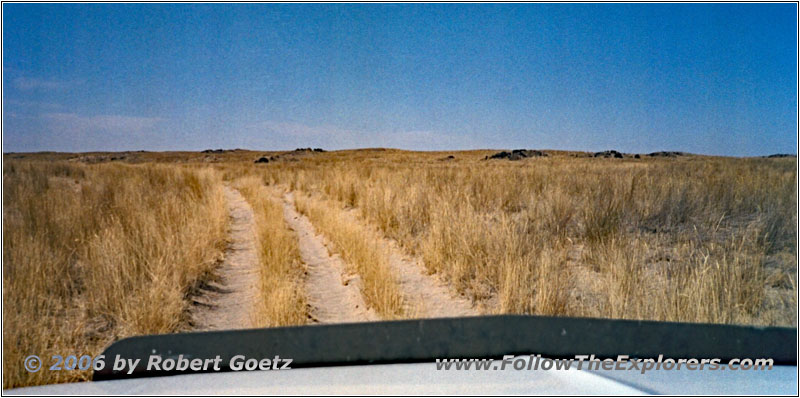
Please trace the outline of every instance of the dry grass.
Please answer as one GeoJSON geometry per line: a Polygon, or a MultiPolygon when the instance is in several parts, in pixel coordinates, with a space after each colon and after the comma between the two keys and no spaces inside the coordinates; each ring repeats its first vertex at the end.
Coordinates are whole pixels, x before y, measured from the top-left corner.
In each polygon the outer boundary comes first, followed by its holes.
{"type": "Polygon", "coordinates": [[[295,236],[285,223],[282,205],[274,193],[270,192],[258,177],[250,176],[236,179],[233,186],[240,191],[253,209],[256,223],[260,270],[261,296],[255,324],[260,327],[271,327],[307,324],[306,298],[303,290],[303,280],[304,270],[295,236]]]}
{"type": "Polygon", "coordinates": [[[27,373],[20,364],[27,355],[36,354],[49,364],[51,355],[96,355],[113,340],[132,335],[173,332],[186,326],[187,296],[197,280],[210,270],[224,246],[227,218],[224,199],[214,170],[187,170],[172,166],[83,165],[6,161],[3,170],[4,205],[3,224],[3,388],[71,381],[88,377],[88,372],[49,371],[46,367],[37,373],[27,373]]]}
{"type": "Polygon", "coordinates": [[[362,210],[364,215],[411,251],[421,255],[430,271],[442,274],[459,290],[478,300],[496,302],[494,312],[779,325],[792,325],[796,319],[796,196],[795,159],[735,159],[700,157],[623,161],[560,156],[519,162],[478,160],[478,156],[454,162],[439,162],[428,158],[389,153],[382,156],[335,156],[264,167],[266,179],[308,192],[319,193],[362,210]]]}
{"type": "Polygon", "coordinates": [[[404,304],[396,278],[392,273],[388,262],[389,255],[381,245],[374,238],[373,232],[367,227],[342,214],[343,210],[338,204],[301,195],[295,195],[295,202],[298,210],[309,218],[319,232],[325,235],[333,244],[342,257],[348,267],[348,271],[361,276],[361,290],[366,303],[371,307],[384,319],[395,319],[404,317],[404,304]]]}
{"type": "Polygon", "coordinates": [[[449,153],[419,153],[390,150],[365,150],[314,154],[283,154],[280,161],[254,166],[255,152],[235,151],[219,155],[130,153],[129,162],[182,162],[183,166],[35,162],[37,157],[99,162],[113,155],[15,154],[23,160],[6,159],[3,172],[4,388],[73,380],[87,375],[68,372],[27,373],[19,366],[27,354],[95,354],[114,339],[135,334],[171,332],[185,327],[187,298],[198,279],[207,274],[223,246],[227,216],[220,180],[228,180],[243,193],[256,212],[264,297],[261,324],[273,326],[306,323],[296,241],[283,222],[282,208],[265,185],[283,184],[294,191],[298,207],[331,242],[361,281],[366,302],[385,318],[411,316],[404,312],[403,299],[369,223],[422,259],[429,272],[438,274],[490,312],[791,326],[797,322],[797,190],[796,159],[740,159],[693,156],[675,159],[591,159],[572,152],[515,162],[482,160],[490,151],[456,152],[455,160],[439,161],[449,153]],[[357,208],[368,224],[343,216],[344,206],[357,208]]]}

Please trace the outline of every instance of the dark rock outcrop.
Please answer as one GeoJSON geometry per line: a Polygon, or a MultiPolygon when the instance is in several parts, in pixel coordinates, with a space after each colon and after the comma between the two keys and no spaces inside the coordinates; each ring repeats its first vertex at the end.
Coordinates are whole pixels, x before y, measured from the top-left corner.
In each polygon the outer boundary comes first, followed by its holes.
{"type": "Polygon", "coordinates": [[[671,151],[658,151],[660,152],[655,152],[647,154],[647,156],[654,157],[672,157],[683,156],[684,154],[683,152],[671,151]]]}
{"type": "Polygon", "coordinates": [[[499,152],[490,156],[486,157],[485,160],[490,159],[497,159],[520,160],[525,158],[540,157],[545,157],[549,155],[544,152],[536,150],[515,149],[510,152],[504,151],[499,152]]]}
{"type": "Polygon", "coordinates": [[[597,152],[592,155],[596,158],[598,157],[609,158],[624,158],[623,154],[615,150],[608,150],[601,152],[597,152]]]}
{"type": "Polygon", "coordinates": [[[297,148],[293,151],[289,153],[293,154],[298,155],[310,153],[321,153],[326,152],[324,149],[320,148],[313,148],[307,147],[309,148],[297,148]]]}
{"type": "Polygon", "coordinates": [[[793,157],[797,157],[797,155],[789,154],[772,154],[764,157],[769,158],[784,158],[793,157]]]}

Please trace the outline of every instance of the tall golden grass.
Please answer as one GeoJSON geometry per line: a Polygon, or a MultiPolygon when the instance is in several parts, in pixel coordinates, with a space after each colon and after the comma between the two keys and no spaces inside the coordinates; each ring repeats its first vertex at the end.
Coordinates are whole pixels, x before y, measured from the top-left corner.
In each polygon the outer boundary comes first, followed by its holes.
{"type": "Polygon", "coordinates": [[[197,281],[211,270],[224,245],[228,217],[217,173],[211,169],[187,169],[163,165],[132,166],[117,164],[84,165],[61,163],[5,161],[3,171],[3,388],[86,379],[89,372],[48,371],[51,355],[98,355],[111,341],[131,335],[172,332],[186,328],[188,323],[188,297],[197,281]],[[41,371],[29,374],[22,366],[23,358],[34,354],[40,356],[45,364],[41,371]]]}
{"type": "Polygon", "coordinates": [[[681,159],[617,160],[558,156],[516,162],[464,160],[443,162],[388,155],[382,157],[353,159],[339,156],[272,165],[263,169],[266,180],[306,192],[323,194],[340,202],[360,208],[364,215],[407,249],[422,256],[429,271],[442,274],[460,291],[478,301],[496,299],[495,312],[546,314],[704,322],[787,325],[795,323],[796,261],[796,160],[690,157],[681,159]]]}
{"type": "Polygon", "coordinates": [[[283,208],[279,198],[264,185],[261,179],[255,176],[247,176],[236,179],[233,186],[240,191],[254,210],[260,266],[260,294],[259,307],[256,311],[257,317],[255,325],[259,327],[271,327],[307,324],[306,298],[303,287],[304,266],[301,260],[296,237],[284,220],[283,208]]]}
{"type": "MultiPolygon", "coordinates": [[[[87,164],[7,159],[3,168],[3,256],[4,388],[85,379],[87,372],[25,372],[21,365],[26,355],[95,355],[114,339],[137,334],[174,332],[188,327],[188,301],[199,281],[208,276],[224,247],[228,216],[221,184],[224,179],[240,190],[256,212],[263,305],[258,322],[266,326],[305,324],[306,307],[296,238],[285,225],[281,204],[269,185],[280,184],[295,191],[296,205],[334,245],[352,271],[362,278],[364,299],[385,318],[407,317],[399,288],[374,235],[372,225],[422,259],[429,272],[438,274],[489,312],[769,325],[793,325],[796,321],[797,266],[796,159],[740,159],[693,156],[675,159],[591,159],[565,154],[521,161],[482,160],[487,151],[456,153],[456,160],[440,161],[443,153],[415,153],[388,150],[281,155],[283,160],[263,165],[241,162],[254,153],[231,150],[229,163],[154,164],[87,164]],[[346,206],[359,210],[360,217],[343,217],[346,206]]],[[[185,162],[198,154],[130,154],[140,161],[185,162]]]]}

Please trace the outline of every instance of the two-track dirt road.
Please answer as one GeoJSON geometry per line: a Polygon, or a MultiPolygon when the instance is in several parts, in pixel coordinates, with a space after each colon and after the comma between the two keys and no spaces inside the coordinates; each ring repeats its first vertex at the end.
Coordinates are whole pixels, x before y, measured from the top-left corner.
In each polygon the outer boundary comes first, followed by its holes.
{"type": "MultiPolygon", "coordinates": [[[[192,315],[195,330],[215,330],[238,329],[255,327],[252,314],[259,296],[259,264],[253,210],[237,190],[226,186],[225,193],[231,218],[229,244],[224,258],[211,281],[205,284],[200,294],[194,298],[195,303],[192,315]]],[[[298,212],[294,203],[294,193],[288,192],[281,197],[277,192],[276,197],[283,201],[285,222],[296,234],[300,254],[307,271],[304,282],[309,317],[313,323],[341,323],[375,321],[381,318],[365,304],[360,288],[361,284],[359,275],[348,274],[346,266],[339,255],[331,254],[325,237],[319,234],[306,216],[298,212]]],[[[469,300],[454,294],[448,285],[433,275],[427,275],[419,259],[407,255],[395,242],[376,233],[377,240],[388,249],[390,266],[397,279],[407,306],[407,313],[414,317],[450,317],[476,315],[477,311],[469,300]]],[[[346,215],[359,222],[364,222],[352,211],[346,215]]]]}

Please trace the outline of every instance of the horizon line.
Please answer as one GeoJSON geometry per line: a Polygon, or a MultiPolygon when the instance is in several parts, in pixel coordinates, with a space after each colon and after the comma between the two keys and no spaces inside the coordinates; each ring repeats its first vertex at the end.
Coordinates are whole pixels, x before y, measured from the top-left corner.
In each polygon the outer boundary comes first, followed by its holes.
{"type": "MultiPolygon", "coordinates": [[[[675,152],[691,156],[742,158],[761,158],[776,155],[798,156],[798,150],[793,153],[787,152],[780,152],[758,155],[739,156],[735,155],[719,155],[699,153],[676,150],[661,150],[646,152],[625,152],[609,149],[600,151],[586,150],[562,149],[513,148],[496,148],[424,150],[408,149],[389,147],[356,147],[343,149],[322,149],[327,152],[364,151],[369,150],[384,151],[388,150],[408,152],[434,153],[445,152],[503,151],[524,150],[533,150],[557,152],[601,153],[608,151],[615,151],[623,154],[634,155],[638,154],[646,155],[664,152],[675,152]]],[[[71,151],[46,150],[36,151],[4,151],[2,155],[21,154],[74,154],[139,152],[140,153],[172,153],[187,152],[202,153],[206,151],[221,151],[230,152],[237,151],[260,152],[291,152],[303,149],[312,149],[299,147],[294,149],[258,149],[236,148],[208,148],[201,150],[180,149],[176,150],[148,150],[144,149],[128,150],[109,150],[71,151]]]]}

